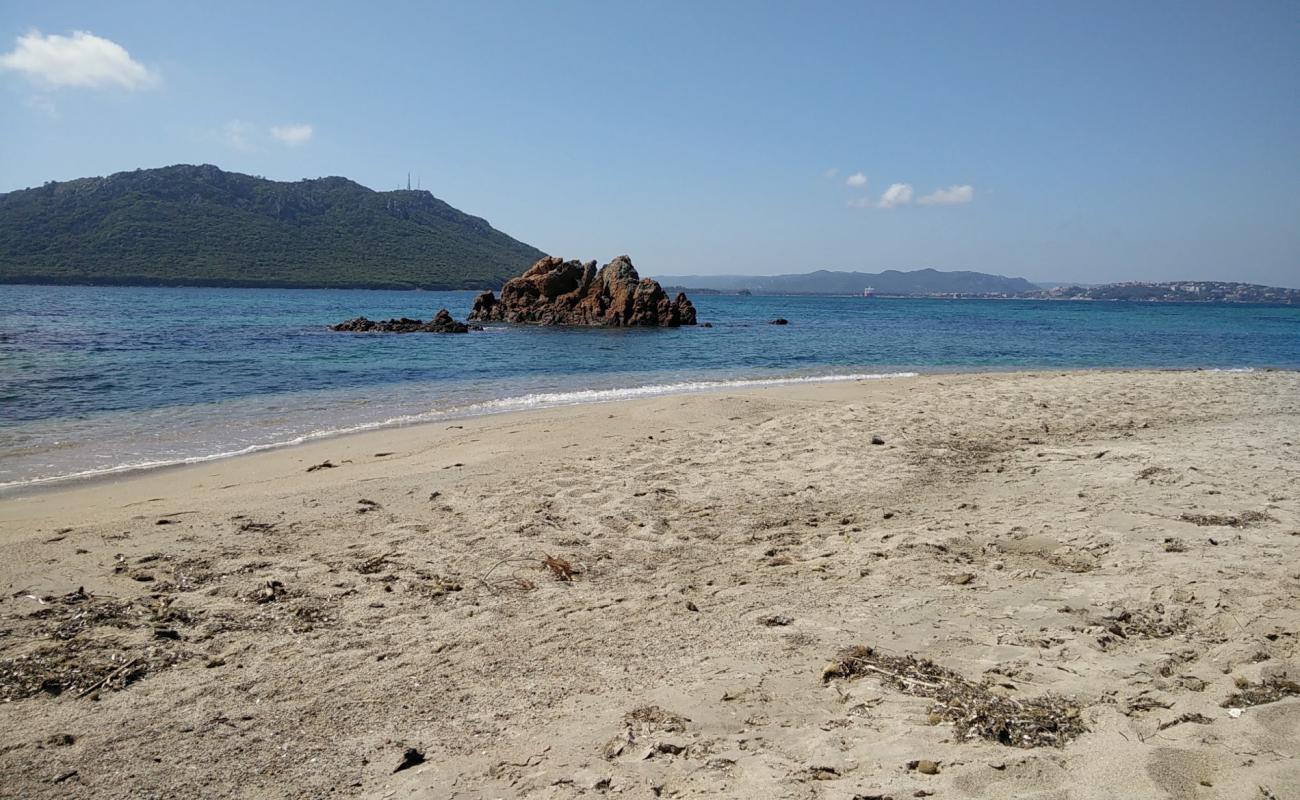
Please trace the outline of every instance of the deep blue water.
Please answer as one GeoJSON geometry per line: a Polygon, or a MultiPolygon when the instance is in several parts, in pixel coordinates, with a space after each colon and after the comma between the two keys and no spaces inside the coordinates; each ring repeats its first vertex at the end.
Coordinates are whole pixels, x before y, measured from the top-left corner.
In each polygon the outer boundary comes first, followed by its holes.
{"type": "Polygon", "coordinates": [[[398,421],[625,396],[633,386],[644,392],[690,390],[683,383],[925,371],[1127,367],[1300,368],[1300,308],[1270,306],[866,299],[851,297],[694,297],[700,316],[717,327],[670,330],[563,330],[497,326],[469,335],[360,335],[329,332],[325,325],[357,315],[430,317],[441,306],[463,319],[473,301],[471,292],[420,292],[0,286],[0,484],[201,458],[398,421]],[[787,327],[765,324],[779,315],[792,321],[787,327]]]}

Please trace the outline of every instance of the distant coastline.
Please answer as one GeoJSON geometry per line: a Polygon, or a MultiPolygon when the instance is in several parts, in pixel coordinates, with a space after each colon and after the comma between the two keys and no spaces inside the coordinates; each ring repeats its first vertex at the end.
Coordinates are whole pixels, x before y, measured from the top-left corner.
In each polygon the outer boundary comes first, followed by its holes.
{"type": "MultiPolygon", "coordinates": [[[[1300,290],[1243,283],[1248,290],[1235,293],[1208,292],[1199,297],[1194,293],[1133,293],[1131,287],[1148,285],[1122,283],[1082,287],[1068,287],[1021,292],[922,292],[908,293],[876,292],[871,299],[1029,300],[1066,302],[1155,303],[1204,305],[1215,304],[1245,304],[1287,306],[1300,305],[1300,290]]],[[[427,283],[368,281],[329,283],[276,280],[255,281],[214,278],[158,278],[150,276],[86,276],[0,275],[0,285],[160,288],[280,289],[408,291],[479,291],[500,289],[500,282],[469,279],[461,282],[427,283]]],[[[671,294],[679,291],[704,296],[815,297],[857,297],[857,293],[841,291],[821,291],[725,289],[677,284],[663,286],[671,294]]],[[[1217,282],[1174,282],[1178,285],[1217,282]]]]}
{"type": "Polygon", "coordinates": [[[1228,281],[1188,280],[1157,282],[1126,281],[1102,284],[1032,283],[1026,279],[971,271],[942,271],[928,268],[908,271],[890,270],[874,273],[821,270],[808,273],[773,275],[702,275],[656,276],[663,285],[699,294],[711,290],[726,294],[860,296],[867,295],[878,298],[901,297],[941,299],[1024,299],[1134,301],[1149,302],[1220,302],[1300,305],[1300,289],[1228,281]]]}
{"type": "MultiPolygon", "coordinates": [[[[1248,290],[1236,292],[1174,293],[1154,291],[1142,294],[1128,291],[1135,284],[1107,284],[1089,287],[1071,287],[1012,293],[998,292],[923,292],[909,293],[875,292],[870,299],[1030,300],[1064,302],[1114,302],[1186,304],[1247,304],[1289,306],[1300,305],[1300,290],[1247,284],[1248,290]]],[[[693,294],[774,297],[858,297],[858,293],[825,291],[798,291],[730,290],[682,285],[665,286],[666,291],[682,291],[693,294]]]]}

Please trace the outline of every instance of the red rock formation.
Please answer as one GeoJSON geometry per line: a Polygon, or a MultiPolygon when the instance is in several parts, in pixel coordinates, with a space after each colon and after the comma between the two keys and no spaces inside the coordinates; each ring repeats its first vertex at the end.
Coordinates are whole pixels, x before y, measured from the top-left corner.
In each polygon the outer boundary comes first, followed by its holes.
{"type": "Polygon", "coordinates": [[[540,260],[522,275],[507,281],[498,299],[492,292],[485,292],[476,299],[469,320],[558,325],[628,327],[673,327],[696,324],[695,309],[683,293],[670,301],[658,283],[650,279],[640,279],[628,256],[620,256],[597,271],[595,262],[566,261],[557,257],[547,257],[540,260]]]}

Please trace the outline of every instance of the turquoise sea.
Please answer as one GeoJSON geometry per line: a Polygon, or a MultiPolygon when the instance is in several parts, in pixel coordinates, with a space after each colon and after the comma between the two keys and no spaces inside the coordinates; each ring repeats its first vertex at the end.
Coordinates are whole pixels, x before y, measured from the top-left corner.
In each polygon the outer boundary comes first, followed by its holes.
{"type": "Polygon", "coordinates": [[[334,334],[325,326],[357,315],[429,317],[442,306],[464,319],[474,293],[240,289],[2,286],[0,290],[0,488],[220,457],[356,430],[499,411],[774,382],[846,380],[868,375],[906,381],[906,373],[989,370],[1124,368],[1300,368],[1300,308],[1271,306],[696,295],[700,318],[716,327],[672,330],[568,330],[496,325],[468,335],[334,334]],[[787,327],[766,324],[777,316],[791,320],[787,327]]]}

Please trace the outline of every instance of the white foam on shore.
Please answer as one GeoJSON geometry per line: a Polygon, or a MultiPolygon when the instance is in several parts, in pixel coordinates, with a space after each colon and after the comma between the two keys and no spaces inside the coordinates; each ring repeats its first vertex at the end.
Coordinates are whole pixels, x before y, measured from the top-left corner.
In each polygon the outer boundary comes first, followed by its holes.
{"type": "Polygon", "coordinates": [[[536,393],[487,401],[449,409],[402,416],[340,428],[313,431],[281,441],[247,446],[240,449],[187,457],[136,462],[57,475],[0,483],[0,491],[73,480],[95,478],[136,471],[201,463],[298,445],[317,440],[356,433],[450,419],[468,418],[502,413],[577,405],[604,403],[662,396],[793,385],[864,381],[916,377],[916,372],[859,373],[777,378],[694,381],[618,388],[536,393]]]}
{"type": "Polygon", "coordinates": [[[506,411],[590,403],[599,403],[658,396],[735,389],[770,387],[788,385],[877,380],[918,376],[914,371],[893,373],[829,375],[765,379],[741,379],[725,381],[703,381],[645,385],[637,387],[533,394],[478,403],[462,409],[472,415],[476,413],[498,413],[506,411]]]}

